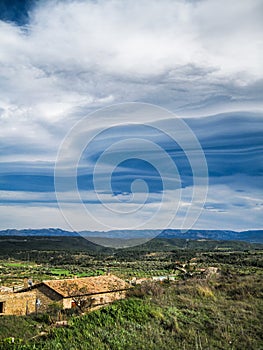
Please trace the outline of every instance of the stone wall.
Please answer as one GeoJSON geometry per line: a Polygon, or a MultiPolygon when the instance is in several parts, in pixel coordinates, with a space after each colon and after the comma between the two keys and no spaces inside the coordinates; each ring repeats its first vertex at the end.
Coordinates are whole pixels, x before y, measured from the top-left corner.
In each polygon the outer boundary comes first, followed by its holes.
{"type": "MultiPolygon", "coordinates": [[[[115,300],[124,299],[126,296],[127,291],[120,291],[116,292],[112,292],[96,294],[88,296],[83,296],[83,299],[85,299],[90,302],[90,308],[91,308],[111,303],[115,301],[115,300]]],[[[63,307],[64,309],[68,309],[72,307],[72,303],[74,302],[74,298],[69,297],[63,299],[63,307]]]]}
{"type": "Polygon", "coordinates": [[[116,292],[113,292],[98,294],[91,296],[92,302],[92,306],[94,306],[111,303],[116,300],[123,299],[126,297],[126,291],[120,291],[116,292]]]}
{"type": "MultiPolygon", "coordinates": [[[[64,298],[54,291],[48,287],[44,285],[39,285],[38,287],[31,290],[25,292],[13,293],[4,293],[0,294],[0,311],[2,311],[1,315],[25,315],[36,312],[46,312],[50,305],[54,303],[61,304],[62,309],[70,309],[73,304],[74,298],[70,297],[64,298]]],[[[110,292],[97,294],[82,297],[90,302],[90,308],[104,305],[112,302],[119,299],[124,299],[126,296],[126,291],[118,291],[114,292],[110,292]]]]}
{"type": "Polygon", "coordinates": [[[18,293],[20,294],[12,293],[0,294],[0,299],[1,311],[4,311],[0,314],[3,315],[26,315],[35,312],[36,300],[36,292],[34,291],[29,291],[31,292],[18,293]]]}
{"type": "Polygon", "coordinates": [[[44,312],[48,309],[50,304],[54,303],[58,303],[62,305],[60,306],[63,306],[63,300],[61,296],[57,293],[48,287],[44,285],[40,285],[40,286],[36,288],[36,298],[40,300],[40,303],[38,307],[38,312],[44,312]]]}

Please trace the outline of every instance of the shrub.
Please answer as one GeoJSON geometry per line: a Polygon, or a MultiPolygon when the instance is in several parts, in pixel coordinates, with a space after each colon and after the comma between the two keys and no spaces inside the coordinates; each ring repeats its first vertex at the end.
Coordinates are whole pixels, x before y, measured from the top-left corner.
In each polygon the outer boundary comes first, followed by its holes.
{"type": "Polygon", "coordinates": [[[157,298],[164,294],[165,289],[160,283],[156,282],[149,281],[149,282],[142,283],[142,284],[135,287],[128,292],[128,296],[132,296],[141,297],[149,296],[157,298]]]}

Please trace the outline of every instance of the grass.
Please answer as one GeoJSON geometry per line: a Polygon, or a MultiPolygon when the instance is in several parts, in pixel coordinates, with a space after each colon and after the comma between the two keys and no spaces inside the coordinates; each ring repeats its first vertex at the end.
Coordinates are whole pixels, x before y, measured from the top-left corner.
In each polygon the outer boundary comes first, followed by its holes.
{"type": "Polygon", "coordinates": [[[54,268],[50,270],[50,273],[53,275],[57,275],[62,276],[60,275],[67,276],[72,276],[71,272],[69,270],[56,268],[56,269],[54,268]]]}
{"type": "Polygon", "coordinates": [[[42,325],[38,322],[34,320],[30,317],[20,316],[19,317],[15,316],[4,316],[0,317],[0,339],[2,340],[8,338],[14,337],[17,339],[21,339],[25,340],[30,338],[38,334],[40,329],[42,328],[42,325]]]}
{"type": "MultiPolygon", "coordinates": [[[[262,275],[241,275],[232,271],[231,275],[221,274],[217,279],[191,279],[174,283],[153,283],[135,288],[128,299],[116,302],[109,306],[85,315],[71,317],[69,321],[69,327],[56,329],[50,325],[47,335],[29,341],[19,331],[17,336],[23,338],[23,343],[15,345],[4,344],[0,349],[40,349],[51,350],[55,349],[72,350],[107,350],[138,349],[142,350],[183,349],[189,350],[214,349],[241,350],[245,349],[258,350],[262,348],[263,342],[261,329],[263,312],[262,293],[262,275]]],[[[35,320],[26,321],[19,317],[25,326],[34,325],[35,320]]],[[[34,336],[35,329],[30,335],[34,336]]]]}

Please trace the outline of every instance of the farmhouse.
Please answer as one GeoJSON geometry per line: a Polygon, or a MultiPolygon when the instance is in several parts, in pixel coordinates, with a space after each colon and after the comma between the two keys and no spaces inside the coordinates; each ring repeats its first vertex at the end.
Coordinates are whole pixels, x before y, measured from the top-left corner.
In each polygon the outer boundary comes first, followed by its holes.
{"type": "Polygon", "coordinates": [[[113,275],[107,275],[103,276],[58,280],[50,280],[39,283],[27,288],[22,289],[13,293],[4,293],[0,294],[0,314],[24,315],[35,312],[44,312],[49,308],[51,304],[57,303],[60,304],[62,309],[69,309],[74,307],[78,307],[81,309],[84,305],[92,308],[110,303],[116,300],[125,298],[127,290],[131,287],[124,281],[113,275]]]}
{"type": "Polygon", "coordinates": [[[24,315],[32,313],[36,312],[35,311],[35,300],[36,300],[34,292],[29,291],[29,292],[22,293],[18,295],[18,294],[12,292],[6,293],[8,292],[0,293],[0,315],[24,315]]]}

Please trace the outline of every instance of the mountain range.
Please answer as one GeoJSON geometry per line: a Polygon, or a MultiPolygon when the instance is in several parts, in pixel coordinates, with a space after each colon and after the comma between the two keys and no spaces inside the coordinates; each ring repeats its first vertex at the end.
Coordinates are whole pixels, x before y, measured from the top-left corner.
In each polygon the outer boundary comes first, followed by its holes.
{"type": "Polygon", "coordinates": [[[167,238],[165,239],[179,238],[195,240],[223,240],[244,241],[252,243],[263,243],[263,230],[249,230],[240,232],[228,230],[189,230],[185,232],[177,229],[155,230],[115,230],[102,232],[100,231],[89,231],[73,232],[64,230],[57,228],[45,228],[41,229],[23,229],[19,230],[15,229],[0,230],[0,236],[31,236],[56,237],[60,236],[74,237],[81,236],[87,238],[96,238],[94,237],[103,238],[134,239],[143,238],[147,239],[156,238],[167,238]]]}

